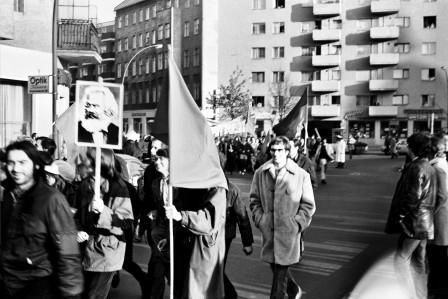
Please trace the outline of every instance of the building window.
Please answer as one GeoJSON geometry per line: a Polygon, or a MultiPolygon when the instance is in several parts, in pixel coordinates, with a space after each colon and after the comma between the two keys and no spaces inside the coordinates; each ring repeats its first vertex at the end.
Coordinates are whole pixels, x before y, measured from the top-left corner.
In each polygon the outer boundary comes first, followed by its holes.
{"type": "Polygon", "coordinates": [[[434,107],[435,103],[435,94],[423,94],[425,95],[421,95],[422,107],[434,107]]]}
{"type": "Polygon", "coordinates": [[[131,66],[132,70],[132,76],[136,76],[137,72],[137,70],[136,61],[133,61],[131,66]]]}
{"type": "Polygon", "coordinates": [[[125,38],[124,41],[124,49],[126,52],[129,48],[128,42],[128,38],[125,38]]]}
{"type": "Polygon", "coordinates": [[[159,53],[158,55],[157,53],[157,60],[158,70],[163,70],[164,66],[164,60],[163,53],[159,53]]]}
{"type": "Polygon", "coordinates": [[[163,25],[159,25],[158,28],[158,40],[162,40],[163,39],[164,31],[164,27],[163,25]]]}
{"type": "Polygon", "coordinates": [[[164,69],[168,69],[168,54],[169,56],[168,52],[164,52],[166,53],[163,53],[163,59],[164,69]]]}
{"type": "Polygon", "coordinates": [[[145,73],[148,74],[150,73],[150,58],[148,57],[145,61],[145,73]]]}
{"type": "Polygon", "coordinates": [[[265,73],[263,72],[252,72],[252,83],[264,83],[265,81],[265,73]]]}
{"type": "Polygon", "coordinates": [[[150,32],[146,32],[145,37],[145,44],[150,44],[151,41],[150,32]]]}
{"type": "Polygon", "coordinates": [[[426,29],[435,29],[437,27],[437,23],[436,16],[424,16],[423,19],[423,28],[426,29]]]}
{"type": "Polygon", "coordinates": [[[285,8],[285,1],[287,0],[274,0],[274,8],[277,9],[285,8]]]}
{"type": "Polygon", "coordinates": [[[408,79],[409,77],[409,69],[397,69],[393,70],[393,79],[408,79]]]}
{"type": "Polygon", "coordinates": [[[255,9],[265,9],[266,7],[266,0],[252,0],[252,8],[255,9]]]}
{"type": "Polygon", "coordinates": [[[283,58],[284,56],[284,47],[273,47],[273,58],[283,58]]]}
{"type": "MultiPolygon", "coordinates": [[[[149,87],[146,87],[145,92],[145,103],[150,103],[150,91],[149,87]]],[[[149,131],[148,129],[148,125],[147,128],[147,132],[149,131]]],[[[148,122],[148,117],[147,119],[147,124],[148,122]]]]}
{"type": "Polygon", "coordinates": [[[184,23],[184,33],[183,31],[184,35],[182,36],[187,37],[190,35],[190,24],[188,21],[184,23]]]}
{"type": "Polygon", "coordinates": [[[154,73],[156,72],[157,68],[157,63],[156,58],[157,57],[153,56],[151,58],[151,72],[154,73]]]}
{"type": "Polygon", "coordinates": [[[134,11],[132,17],[132,24],[136,24],[137,20],[137,13],[138,12],[134,11]]]}
{"type": "Polygon", "coordinates": [[[125,15],[125,26],[129,26],[129,15],[125,15]]]}
{"type": "Polygon", "coordinates": [[[118,28],[122,28],[122,18],[120,15],[117,19],[117,26],[118,28]]]}
{"type": "Polygon", "coordinates": [[[259,34],[265,34],[266,32],[266,27],[265,23],[252,23],[252,34],[256,35],[259,34]]]}
{"type": "Polygon", "coordinates": [[[157,6],[155,5],[154,4],[151,8],[151,14],[152,18],[156,18],[157,14],[157,6]]]}
{"type": "Polygon", "coordinates": [[[142,75],[143,73],[144,63],[143,59],[141,59],[139,60],[138,75],[142,75]]]}
{"type": "Polygon", "coordinates": [[[395,43],[394,48],[394,52],[397,53],[409,53],[410,51],[410,44],[408,43],[395,43]]]}
{"type": "Polygon", "coordinates": [[[157,87],[154,82],[152,85],[151,91],[152,101],[153,103],[157,103],[157,87]]]}
{"type": "Polygon", "coordinates": [[[143,47],[143,35],[141,32],[139,35],[139,47],[143,47]]]}
{"type": "Polygon", "coordinates": [[[136,48],[137,40],[136,36],[134,35],[132,38],[132,48],[135,49],[136,48]]]}
{"type": "Polygon", "coordinates": [[[410,26],[410,17],[396,17],[395,20],[395,25],[397,26],[406,28],[410,26]]]}
{"type": "Polygon", "coordinates": [[[252,98],[253,104],[254,106],[259,107],[264,107],[264,96],[253,96],[252,98]]]}
{"type": "Polygon", "coordinates": [[[140,9],[139,12],[139,22],[142,22],[143,20],[143,9],[140,9]]]}
{"type": "Polygon", "coordinates": [[[24,0],[14,0],[14,11],[17,12],[22,12],[23,14],[24,10],[24,0]]]}
{"type": "Polygon", "coordinates": [[[252,59],[264,59],[265,57],[265,48],[263,47],[254,47],[256,48],[252,48],[251,55],[252,59]]]}
{"type": "Polygon", "coordinates": [[[285,33],[285,23],[283,22],[274,22],[273,25],[273,34],[280,34],[285,33]]]}
{"type": "Polygon", "coordinates": [[[121,52],[122,50],[122,41],[121,40],[117,40],[117,52],[121,52]]]}
{"type": "Polygon", "coordinates": [[[153,30],[152,33],[152,44],[155,44],[157,39],[157,34],[156,30],[153,30]]]}
{"type": "Polygon", "coordinates": [[[425,69],[421,69],[421,80],[426,81],[434,81],[436,78],[436,72],[435,68],[429,68],[425,69]]]}
{"type": "Polygon", "coordinates": [[[199,66],[200,64],[200,50],[199,48],[195,48],[194,50],[193,59],[193,66],[199,66]]]}
{"type": "Polygon", "coordinates": [[[165,32],[165,38],[168,39],[171,37],[171,28],[170,23],[166,23],[168,24],[165,24],[164,28],[165,32]]]}
{"type": "Polygon", "coordinates": [[[183,0],[186,2],[184,4],[185,8],[189,8],[191,5],[190,4],[190,0],[183,0]]]}
{"type": "Polygon", "coordinates": [[[184,50],[183,55],[183,66],[184,68],[188,68],[190,65],[190,63],[189,58],[190,60],[189,50],[184,50]]]}
{"type": "Polygon", "coordinates": [[[195,19],[194,22],[193,29],[193,33],[194,35],[198,35],[199,33],[199,27],[200,21],[199,19],[195,19]]]}
{"type": "Polygon", "coordinates": [[[145,10],[145,20],[149,20],[150,16],[150,9],[148,6],[145,10]]]}
{"type": "Polygon", "coordinates": [[[299,50],[299,55],[302,56],[312,56],[313,52],[315,48],[313,47],[300,47],[299,50]]]}
{"type": "Polygon", "coordinates": [[[422,54],[425,55],[432,55],[436,54],[436,42],[425,42],[423,43],[422,44],[422,54]]]}
{"type": "Polygon", "coordinates": [[[273,74],[273,82],[276,83],[284,82],[285,81],[284,78],[284,72],[282,71],[274,71],[273,74]]]}
{"type": "Polygon", "coordinates": [[[122,66],[119,62],[117,65],[116,74],[117,72],[117,78],[121,78],[122,66]]]}
{"type": "Polygon", "coordinates": [[[409,97],[406,93],[406,95],[393,95],[392,102],[393,105],[407,105],[409,102],[409,97]]]}

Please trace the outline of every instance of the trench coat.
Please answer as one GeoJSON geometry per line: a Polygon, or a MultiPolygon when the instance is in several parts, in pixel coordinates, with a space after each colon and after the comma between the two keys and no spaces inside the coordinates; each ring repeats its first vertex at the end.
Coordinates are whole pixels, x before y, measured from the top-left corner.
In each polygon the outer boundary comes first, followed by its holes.
{"type": "MultiPolygon", "coordinates": [[[[180,210],[182,216],[181,225],[191,233],[192,237],[193,246],[189,264],[184,283],[181,299],[217,299],[224,298],[224,287],[223,283],[224,275],[225,237],[226,197],[226,190],[223,188],[214,188],[208,192],[206,200],[207,204],[199,209],[193,210],[180,210]]],[[[182,251],[186,248],[177,248],[182,251]]],[[[180,265],[183,262],[179,261],[180,265]]]]}
{"type": "Polygon", "coordinates": [[[335,145],[335,161],[341,163],[345,163],[346,158],[345,160],[346,143],[344,139],[337,141],[335,145]]]}
{"type": "Polygon", "coordinates": [[[251,187],[250,194],[250,205],[255,226],[259,228],[262,234],[262,240],[261,259],[268,263],[273,263],[281,265],[291,265],[299,262],[301,255],[301,235],[310,224],[311,220],[316,208],[313,191],[309,174],[298,166],[294,161],[288,159],[285,167],[281,169],[276,178],[275,169],[272,160],[268,161],[256,170],[251,187]]]}

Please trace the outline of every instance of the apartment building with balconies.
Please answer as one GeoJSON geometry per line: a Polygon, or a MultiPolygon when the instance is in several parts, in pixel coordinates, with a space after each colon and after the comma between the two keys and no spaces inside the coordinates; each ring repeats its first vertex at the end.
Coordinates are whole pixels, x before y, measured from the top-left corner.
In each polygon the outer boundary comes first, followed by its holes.
{"type": "Polygon", "coordinates": [[[298,49],[298,55],[292,59],[291,70],[299,73],[300,81],[298,85],[309,86],[309,132],[314,132],[315,127],[324,137],[332,138],[335,131],[343,131],[346,135],[350,133],[358,136],[370,145],[381,145],[385,135],[392,133],[404,138],[416,131],[430,130],[432,125],[434,132],[447,127],[447,79],[441,67],[448,64],[446,40],[443,36],[447,23],[442,14],[448,7],[446,1],[414,0],[356,0],[350,1],[328,0],[305,0],[291,8],[291,19],[299,25],[301,34],[291,38],[291,46],[298,49]]]}
{"type": "Polygon", "coordinates": [[[101,64],[99,67],[99,74],[105,82],[115,82],[115,21],[110,21],[108,22],[101,23],[97,25],[99,33],[100,43],[100,52],[102,60],[101,64]]]}
{"type": "Polygon", "coordinates": [[[133,130],[142,136],[150,133],[158,102],[165,99],[164,89],[168,68],[168,44],[173,50],[174,58],[193,97],[199,107],[204,107],[206,91],[216,88],[217,65],[216,44],[212,39],[216,39],[217,0],[189,0],[181,1],[159,0],[125,0],[116,7],[115,30],[115,70],[117,82],[124,82],[124,131],[133,130]]]}
{"type": "MultiPolygon", "coordinates": [[[[290,46],[292,38],[296,35],[300,28],[299,24],[291,21],[291,9],[300,0],[253,0],[247,1],[227,0],[219,1],[218,54],[219,63],[218,78],[218,84],[227,84],[233,71],[240,69],[247,80],[246,88],[250,91],[252,96],[257,127],[256,132],[268,131],[279,118],[279,110],[286,106],[292,107],[299,98],[289,92],[290,87],[297,84],[300,74],[291,71],[290,65],[293,57],[297,56],[298,49],[290,46]]],[[[322,60],[315,63],[327,63],[322,60]]]]}

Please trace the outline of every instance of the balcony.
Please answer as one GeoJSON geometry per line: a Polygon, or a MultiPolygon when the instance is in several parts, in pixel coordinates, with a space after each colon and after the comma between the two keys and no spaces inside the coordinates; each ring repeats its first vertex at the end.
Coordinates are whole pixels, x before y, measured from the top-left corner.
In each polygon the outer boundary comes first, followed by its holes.
{"type": "Polygon", "coordinates": [[[314,117],[336,117],[340,116],[340,105],[332,105],[324,106],[318,105],[315,105],[311,106],[311,116],[314,117]]]}
{"type": "Polygon", "coordinates": [[[398,80],[388,79],[384,79],[386,80],[370,80],[369,83],[369,89],[370,91],[374,91],[381,92],[394,91],[398,89],[398,80]]]}
{"type": "Polygon", "coordinates": [[[103,61],[114,61],[115,59],[115,53],[113,52],[106,52],[101,54],[102,60],[103,61]]]}
{"type": "Polygon", "coordinates": [[[312,33],[312,37],[314,41],[323,41],[330,42],[339,41],[341,38],[341,30],[339,29],[314,29],[312,33]]]}
{"type": "Polygon", "coordinates": [[[378,53],[374,54],[371,54],[369,58],[370,65],[382,66],[387,65],[395,65],[399,63],[399,54],[397,53],[378,53]]]}
{"type": "Polygon", "coordinates": [[[368,110],[369,116],[383,116],[387,117],[392,116],[397,116],[398,114],[398,107],[396,106],[369,106],[369,112],[368,110]]]}
{"type": "Polygon", "coordinates": [[[381,16],[388,15],[398,13],[400,9],[400,0],[375,0],[371,2],[371,6],[370,9],[372,14],[377,15],[383,15],[381,16]]]}
{"type": "Polygon", "coordinates": [[[83,20],[74,20],[68,19],[59,21],[58,30],[57,53],[58,57],[70,63],[86,63],[97,64],[101,63],[101,57],[99,53],[99,46],[100,42],[97,30],[96,29],[92,22],[83,20]]]}
{"type": "Polygon", "coordinates": [[[330,67],[339,66],[340,64],[341,56],[339,55],[313,55],[312,58],[312,65],[318,67],[330,67]]]}
{"type": "Polygon", "coordinates": [[[112,81],[110,80],[114,81],[115,79],[115,72],[103,72],[102,74],[101,72],[101,76],[104,80],[108,81],[112,81]]]}
{"type": "Polygon", "coordinates": [[[311,82],[311,88],[312,92],[322,93],[323,92],[335,92],[340,90],[340,81],[336,80],[325,80],[327,81],[319,80],[315,80],[311,82]]]}
{"type": "Polygon", "coordinates": [[[399,27],[397,26],[390,26],[386,27],[372,27],[370,30],[370,38],[373,39],[386,40],[397,39],[399,36],[399,27]]]}
{"type": "Polygon", "coordinates": [[[316,16],[332,17],[337,16],[340,14],[340,2],[338,1],[332,1],[314,0],[313,9],[313,14],[316,16]]]}
{"type": "Polygon", "coordinates": [[[108,41],[115,41],[115,32],[106,32],[101,34],[101,39],[103,42],[108,41]]]}

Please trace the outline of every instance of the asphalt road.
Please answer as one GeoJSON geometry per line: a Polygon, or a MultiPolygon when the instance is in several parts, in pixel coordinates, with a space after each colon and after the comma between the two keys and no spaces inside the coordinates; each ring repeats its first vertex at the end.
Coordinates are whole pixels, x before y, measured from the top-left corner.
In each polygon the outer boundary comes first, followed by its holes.
{"type": "MultiPolygon", "coordinates": [[[[354,287],[366,271],[377,261],[392,251],[396,243],[396,236],[385,235],[383,231],[395,184],[399,176],[398,168],[404,163],[403,157],[393,161],[387,156],[373,155],[354,156],[353,160],[347,160],[345,169],[336,169],[334,164],[328,168],[327,185],[320,185],[315,193],[317,209],[310,228],[306,231],[304,258],[300,264],[293,267],[292,272],[304,291],[303,299],[348,299],[354,287]]],[[[255,239],[254,254],[245,257],[239,237],[234,241],[228,259],[227,272],[237,289],[240,298],[255,298],[260,299],[269,298],[272,275],[268,265],[259,260],[261,238],[258,230],[254,229],[255,239]]],[[[122,271],[120,285],[111,291],[109,298],[140,298],[140,289],[136,281],[126,272],[122,271]]],[[[150,253],[149,249],[144,243],[135,245],[135,261],[145,270],[150,253]]],[[[242,195],[247,201],[252,176],[239,176],[230,178],[242,190],[242,195]]]]}

